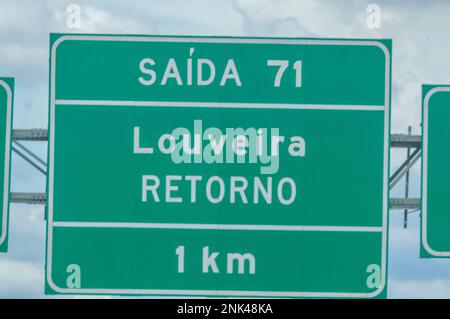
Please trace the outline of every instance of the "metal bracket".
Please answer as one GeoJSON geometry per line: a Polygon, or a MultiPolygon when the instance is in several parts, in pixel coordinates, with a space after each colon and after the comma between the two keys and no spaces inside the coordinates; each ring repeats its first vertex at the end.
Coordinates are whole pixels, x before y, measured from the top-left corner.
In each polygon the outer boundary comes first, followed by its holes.
{"type": "Polygon", "coordinates": [[[46,194],[44,193],[25,193],[11,192],[10,195],[10,202],[13,203],[35,204],[40,204],[45,205],[46,203],[46,194]]]}
{"type": "Polygon", "coordinates": [[[391,134],[391,148],[407,148],[406,158],[407,157],[403,164],[393,173],[389,180],[389,188],[392,189],[405,175],[405,198],[390,198],[390,209],[403,209],[403,228],[407,228],[408,222],[408,215],[412,213],[419,212],[421,209],[421,198],[409,198],[409,173],[411,169],[421,156],[421,151],[422,143],[420,135],[411,135],[411,126],[408,127],[408,134],[391,134]],[[411,148],[415,150],[411,154],[410,152],[411,148]]]}
{"type": "Polygon", "coordinates": [[[390,198],[390,208],[393,209],[418,209],[418,211],[421,207],[420,198],[390,198]]]}
{"type": "Polygon", "coordinates": [[[48,130],[46,129],[14,129],[13,132],[13,141],[23,140],[28,141],[48,141],[48,130]]]}
{"type": "Polygon", "coordinates": [[[23,159],[44,175],[46,175],[46,162],[40,158],[36,155],[30,150],[18,141],[48,141],[48,131],[45,129],[13,129],[13,141],[12,150],[23,159]]]}
{"type": "Polygon", "coordinates": [[[390,147],[395,148],[421,148],[421,135],[396,134],[391,134],[391,140],[390,147]]]}

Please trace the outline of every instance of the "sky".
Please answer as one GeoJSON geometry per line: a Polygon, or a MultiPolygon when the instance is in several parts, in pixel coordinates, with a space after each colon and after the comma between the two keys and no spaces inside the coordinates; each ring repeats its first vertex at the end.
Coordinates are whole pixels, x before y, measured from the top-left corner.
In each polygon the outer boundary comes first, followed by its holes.
{"type": "MultiPolygon", "coordinates": [[[[48,56],[50,32],[71,33],[116,33],[170,35],[212,35],[235,36],[368,38],[388,38],[393,40],[392,105],[392,133],[406,133],[408,126],[412,126],[413,134],[420,134],[421,84],[450,84],[450,66],[448,59],[450,44],[448,40],[450,1],[439,0],[419,1],[384,0],[374,1],[348,0],[224,0],[206,1],[200,0],[182,1],[116,0],[78,1],[44,0],[37,1],[15,0],[0,0],[0,76],[15,76],[14,128],[46,128],[48,115],[48,56]],[[374,3],[382,10],[379,28],[370,28],[367,23],[368,16],[367,7],[374,3]],[[78,5],[81,10],[80,28],[74,29],[67,24],[68,8],[72,4],[78,5]]],[[[450,298],[450,260],[419,259],[419,214],[410,214],[408,229],[402,229],[403,217],[401,210],[390,210],[388,298],[450,298]]],[[[9,253],[0,255],[0,297],[19,298],[44,298],[45,223],[43,206],[10,204],[10,224],[9,253]]],[[[45,192],[45,177],[14,154],[12,159],[11,192],[45,192]]],[[[420,197],[420,161],[411,171],[410,197],[420,197]]],[[[391,172],[405,160],[405,150],[392,150],[391,155],[391,172]]],[[[42,158],[46,158],[46,144],[41,142],[25,143],[42,158]]],[[[403,197],[404,185],[402,180],[391,192],[391,197],[403,197]]]]}

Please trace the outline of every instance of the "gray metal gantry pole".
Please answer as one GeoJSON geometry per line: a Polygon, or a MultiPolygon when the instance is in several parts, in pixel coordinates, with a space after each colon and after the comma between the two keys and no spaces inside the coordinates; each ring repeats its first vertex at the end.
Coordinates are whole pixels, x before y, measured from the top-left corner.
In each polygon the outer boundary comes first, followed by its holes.
{"type": "MultiPolygon", "coordinates": [[[[405,176],[405,198],[406,200],[409,196],[409,170],[408,170],[405,176]]],[[[408,209],[404,209],[404,215],[403,224],[403,228],[406,229],[408,224],[408,209]]],[[[411,135],[412,131],[412,127],[410,126],[408,126],[408,135],[411,135]]],[[[411,149],[409,146],[407,149],[407,158],[409,158],[411,149]]]]}

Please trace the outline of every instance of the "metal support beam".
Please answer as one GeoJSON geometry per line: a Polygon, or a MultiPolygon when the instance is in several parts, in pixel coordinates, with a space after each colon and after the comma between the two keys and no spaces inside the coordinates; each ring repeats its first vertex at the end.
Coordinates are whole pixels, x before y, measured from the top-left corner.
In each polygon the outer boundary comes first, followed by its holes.
{"type": "Polygon", "coordinates": [[[46,166],[47,165],[45,161],[40,158],[40,157],[35,154],[29,149],[18,141],[14,141],[15,145],[17,146],[28,155],[38,162],[39,163],[44,166],[46,166]]]}
{"type": "Polygon", "coordinates": [[[397,134],[391,134],[391,141],[390,146],[393,148],[420,148],[421,146],[421,135],[417,135],[397,134]]]}
{"type": "Polygon", "coordinates": [[[48,133],[47,129],[14,129],[13,132],[13,140],[16,141],[20,140],[31,141],[48,141],[48,133]]]}
{"type": "Polygon", "coordinates": [[[415,209],[419,210],[421,207],[420,198],[391,198],[390,201],[390,208],[393,209],[403,209],[401,210],[408,209],[415,209]]]}
{"type": "Polygon", "coordinates": [[[410,169],[418,160],[421,156],[421,148],[417,148],[405,161],[394,173],[390,178],[389,185],[390,189],[392,189],[410,169]]]}
{"type": "Polygon", "coordinates": [[[10,195],[10,202],[13,203],[35,204],[45,205],[46,203],[46,194],[44,193],[23,193],[11,192],[10,195]]]}
{"type": "MultiPolygon", "coordinates": [[[[10,202],[13,203],[38,204],[46,204],[46,193],[28,193],[10,192],[10,202]]],[[[390,209],[420,209],[420,198],[390,198],[390,209]]]]}
{"type": "MultiPolygon", "coordinates": [[[[13,140],[41,141],[48,141],[48,133],[47,129],[13,129],[13,140]]],[[[396,148],[420,148],[421,144],[421,136],[419,135],[395,134],[391,134],[391,147],[396,148]]]]}
{"type": "Polygon", "coordinates": [[[13,146],[12,145],[12,150],[23,159],[35,168],[40,172],[45,175],[46,175],[46,171],[45,169],[41,167],[37,164],[25,154],[24,153],[13,146]]]}

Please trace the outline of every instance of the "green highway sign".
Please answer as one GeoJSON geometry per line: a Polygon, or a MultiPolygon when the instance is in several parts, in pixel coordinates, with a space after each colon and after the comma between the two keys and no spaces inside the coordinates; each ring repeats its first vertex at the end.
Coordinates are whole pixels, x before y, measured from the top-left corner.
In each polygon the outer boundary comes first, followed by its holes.
{"type": "Polygon", "coordinates": [[[136,36],[52,34],[50,44],[50,98],[47,224],[46,293],[85,294],[280,297],[384,297],[386,293],[391,55],[391,40],[136,36]]]}
{"type": "Polygon", "coordinates": [[[10,78],[0,78],[0,160],[0,199],[0,218],[1,222],[0,239],[0,252],[6,252],[8,244],[8,230],[9,208],[9,196],[10,174],[11,141],[13,99],[14,79],[10,78]]]}
{"type": "Polygon", "coordinates": [[[450,116],[450,86],[432,85],[424,85],[422,88],[422,96],[423,100],[422,111],[422,117],[423,121],[422,128],[422,197],[421,232],[421,257],[450,257],[450,206],[447,200],[450,194],[449,190],[448,181],[450,177],[450,151],[446,146],[450,137],[450,128],[449,124],[450,116]]]}

